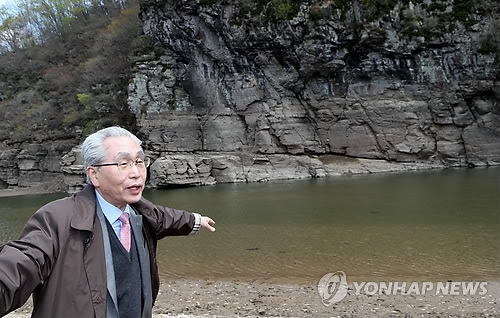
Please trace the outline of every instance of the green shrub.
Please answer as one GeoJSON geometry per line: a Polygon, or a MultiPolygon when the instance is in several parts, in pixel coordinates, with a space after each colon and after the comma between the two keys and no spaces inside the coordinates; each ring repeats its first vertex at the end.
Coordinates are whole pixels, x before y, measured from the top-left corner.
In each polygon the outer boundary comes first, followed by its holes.
{"type": "Polygon", "coordinates": [[[77,94],[77,98],[80,104],[84,106],[88,104],[89,102],[89,95],[87,94],[77,94]]]}
{"type": "Polygon", "coordinates": [[[346,0],[334,0],[333,3],[332,3],[335,8],[339,9],[344,10],[348,8],[350,4],[350,2],[346,0]]]}
{"type": "Polygon", "coordinates": [[[200,0],[200,5],[215,5],[220,3],[222,1],[220,0],[200,0]]]}
{"type": "Polygon", "coordinates": [[[135,52],[138,53],[147,54],[154,51],[154,42],[152,38],[148,35],[140,35],[133,40],[131,45],[135,52]]]}
{"type": "Polygon", "coordinates": [[[491,46],[484,46],[478,49],[478,53],[485,55],[494,54],[496,52],[496,48],[495,48],[491,46]]]}
{"type": "Polygon", "coordinates": [[[453,4],[452,15],[455,19],[463,22],[467,22],[469,18],[470,13],[474,10],[476,5],[480,6],[480,1],[466,0],[454,0],[453,4]]]}
{"type": "Polygon", "coordinates": [[[311,10],[309,14],[309,16],[310,20],[314,22],[315,21],[317,21],[323,18],[323,16],[319,11],[315,10],[311,10]]]}
{"type": "Polygon", "coordinates": [[[430,12],[437,11],[444,12],[446,10],[447,6],[448,5],[436,2],[432,2],[432,4],[428,5],[426,9],[430,12]]]}
{"type": "Polygon", "coordinates": [[[478,49],[478,53],[483,54],[496,54],[496,58],[498,59],[500,52],[500,19],[496,19],[498,20],[493,21],[491,25],[489,30],[482,34],[480,38],[480,43],[481,47],[478,49]]]}
{"type": "Polygon", "coordinates": [[[271,20],[286,21],[291,19],[296,16],[300,9],[299,0],[242,0],[236,5],[238,8],[238,12],[232,19],[231,24],[236,25],[241,25],[245,19],[249,19],[256,23],[264,23],[271,20]]]}
{"type": "Polygon", "coordinates": [[[297,14],[299,10],[299,5],[296,3],[292,2],[292,0],[272,0],[271,4],[275,15],[278,20],[290,20],[297,15],[297,14]]]}
{"type": "Polygon", "coordinates": [[[379,18],[389,13],[395,6],[398,2],[398,0],[363,0],[363,3],[366,9],[367,14],[366,18],[369,20],[374,20],[379,18]]]}
{"type": "Polygon", "coordinates": [[[478,23],[479,23],[479,21],[474,19],[469,19],[471,18],[467,19],[464,23],[465,26],[468,27],[469,27],[478,23]]]}

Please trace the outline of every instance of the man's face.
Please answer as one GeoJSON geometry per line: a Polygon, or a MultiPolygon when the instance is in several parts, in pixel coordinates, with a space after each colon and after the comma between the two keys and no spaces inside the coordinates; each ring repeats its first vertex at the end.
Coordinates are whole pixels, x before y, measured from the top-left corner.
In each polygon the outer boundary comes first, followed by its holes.
{"type": "MultiPolygon", "coordinates": [[[[88,174],[94,186],[104,199],[115,206],[123,210],[127,204],[131,204],[137,202],[141,199],[146,177],[146,167],[141,167],[134,164],[123,169],[115,165],[110,166],[94,167],[88,167],[88,174]]],[[[121,136],[119,137],[109,137],[104,140],[104,146],[106,150],[106,159],[103,163],[119,163],[125,160],[129,160],[144,159],[144,154],[139,145],[131,138],[127,136],[121,136]]]]}

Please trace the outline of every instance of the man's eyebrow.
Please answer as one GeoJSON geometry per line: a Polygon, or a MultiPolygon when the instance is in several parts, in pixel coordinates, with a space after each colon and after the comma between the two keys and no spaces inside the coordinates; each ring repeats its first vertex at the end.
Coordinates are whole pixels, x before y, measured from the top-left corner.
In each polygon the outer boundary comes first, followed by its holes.
{"type": "MultiPolygon", "coordinates": [[[[118,152],[114,157],[115,160],[126,158],[131,158],[131,157],[130,153],[126,152],[118,152]]],[[[145,155],[143,151],[141,150],[137,152],[137,157],[141,158],[145,158],[145,155]]]]}
{"type": "Polygon", "coordinates": [[[144,159],[145,157],[145,153],[141,150],[137,152],[137,157],[144,159]]]}

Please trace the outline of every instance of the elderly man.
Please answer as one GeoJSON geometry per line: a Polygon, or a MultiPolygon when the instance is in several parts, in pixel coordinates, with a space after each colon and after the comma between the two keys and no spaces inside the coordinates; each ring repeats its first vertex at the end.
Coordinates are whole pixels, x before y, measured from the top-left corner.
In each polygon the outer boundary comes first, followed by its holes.
{"type": "Polygon", "coordinates": [[[210,231],[215,231],[213,220],[208,217],[155,205],[142,197],[149,162],[137,137],[121,127],[111,127],[99,131],[87,137],[82,146],[82,157],[89,184],[80,192],[70,197],[49,203],[36,212],[28,221],[18,240],[8,242],[0,248],[0,317],[19,307],[33,294],[34,307],[32,317],[54,318],[59,317],[115,317],[126,318],[151,317],[153,305],[159,290],[159,279],[156,258],[157,240],[170,235],[186,235],[195,233],[202,227],[210,231]]]}

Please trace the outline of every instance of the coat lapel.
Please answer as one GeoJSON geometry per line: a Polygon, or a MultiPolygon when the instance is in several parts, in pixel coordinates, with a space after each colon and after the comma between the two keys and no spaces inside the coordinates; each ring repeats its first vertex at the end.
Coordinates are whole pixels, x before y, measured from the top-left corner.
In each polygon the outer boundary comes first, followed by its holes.
{"type": "Polygon", "coordinates": [[[82,235],[82,241],[84,245],[84,253],[83,258],[84,266],[92,298],[92,301],[96,317],[106,317],[106,307],[101,305],[104,302],[106,302],[107,287],[106,272],[106,265],[103,256],[107,254],[104,249],[103,245],[98,243],[103,242],[103,234],[100,222],[96,222],[96,200],[93,186],[87,186],[79,193],[75,194],[74,200],[75,204],[75,208],[73,216],[71,220],[71,227],[76,230],[80,231],[82,235]]]}
{"type": "Polygon", "coordinates": [[[107,295],[107,317],[110,318],[119,317],[118,311],[118,307],[115,278],[111,246],[110,246],[108,229],[107,229],[105,217],[100,206],[96,200],[96,210],[98,218],[100,222],[102,231],[104,247],[104,251],[106,267],[107,295]]]}
{"type": "Polygon", "coordinates": [[[130,222],[135,242],[136,243],[141,271],[141,278],[142,290],[144,302],[144,306],[142,309],[142,316],[143,318],[152,316],[152,297],[151,280],[149,258],[148,248],[142,230],[143,226],[142,222],[143,220],[141,215],[138,215],[136,211],[132,207],[130,215],[130,222]]]}

